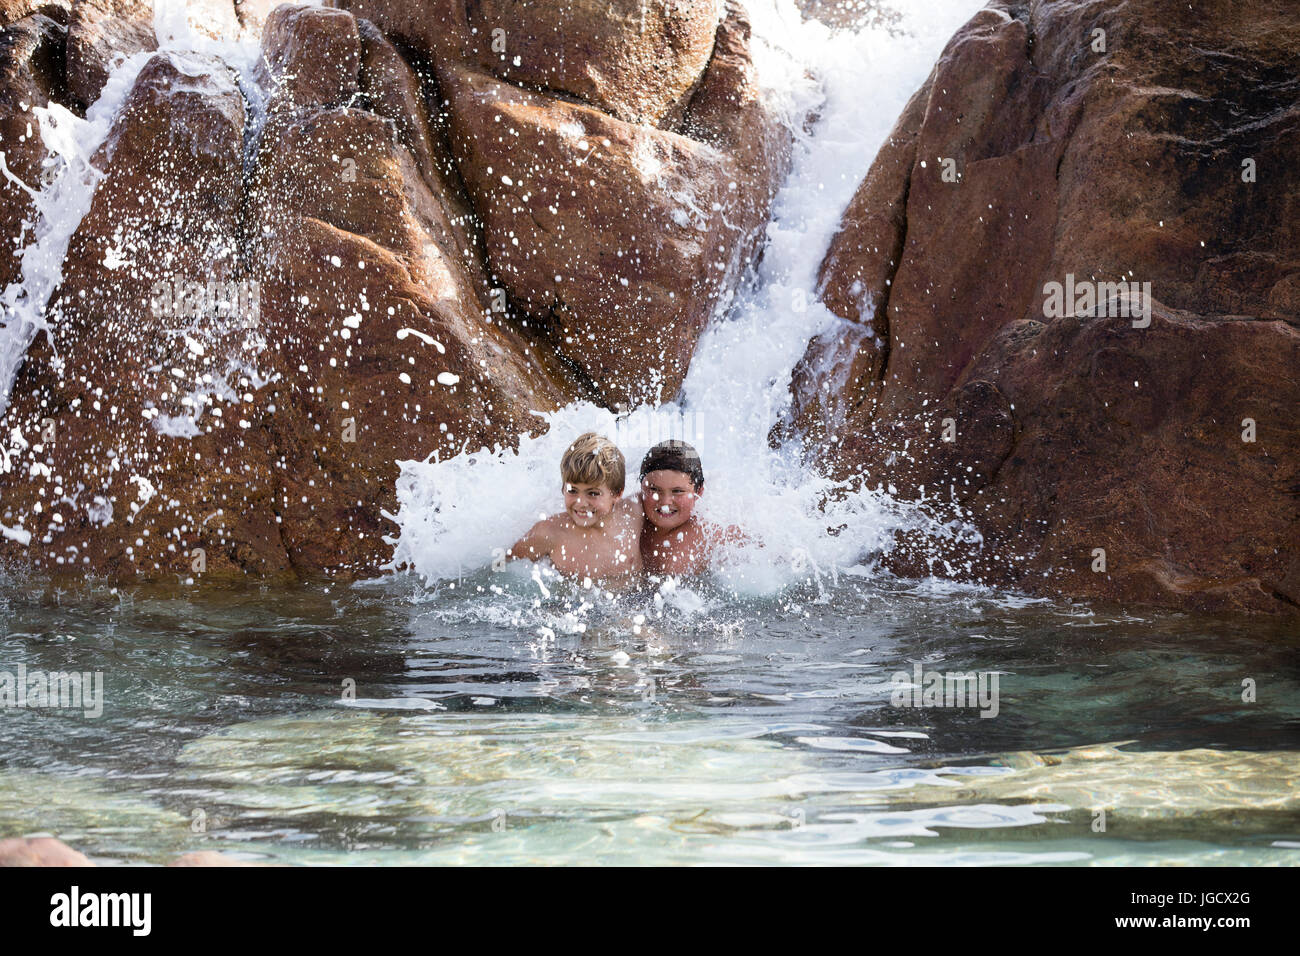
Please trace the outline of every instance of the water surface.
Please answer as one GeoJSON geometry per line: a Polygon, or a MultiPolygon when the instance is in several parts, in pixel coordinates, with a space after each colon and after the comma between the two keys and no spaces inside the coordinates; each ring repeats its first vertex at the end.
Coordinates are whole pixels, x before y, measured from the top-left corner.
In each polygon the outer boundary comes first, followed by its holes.
{"type": "Polygon", "coordinates": [[[195,594],[95,589],[30,598],[9,587],[0,610],[0,669],[103,671],[106,697],[101,718],[52,709],[0,710],[0,834],[54,833],[101,863],[158,863],[188,849],[219,849],[247,859],[295,863],[835,863],[1290,864],[1300,860],[1300,745],[1295,636],[1279,625],[1048,602],[943,583],[848,575],[757,600],[682,588],[663,601],[608,605],[577,588],[542,598],[534,581],[513,570],[481,573],[433,592],[401,577],[366,586],[195,594]],[[978,709],[895,707],[891,677],[919,662],[925,671],[998,673],[998,714],[981,718],[978,709]],[[1241,700],[1246,678],[1256,681],[1256,702],[1241,700]]]}

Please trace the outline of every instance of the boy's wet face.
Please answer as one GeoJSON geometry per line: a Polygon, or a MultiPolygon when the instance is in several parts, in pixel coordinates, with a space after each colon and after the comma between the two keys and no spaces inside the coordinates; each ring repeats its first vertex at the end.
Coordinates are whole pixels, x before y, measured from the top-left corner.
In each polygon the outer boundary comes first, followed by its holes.
{"type": "Polygon", "coordinates": [[[700,494],[695,491],[691,477],[684,472],[669,470],[658,470],[647,473],[641,483],[641,497],[645,516],[658,530],[667,531],[679,527],[689,521],[700,494]]]}
{"type": "Polygon", "coordinates": [[[582,528],[594,527],[610,515],[618,499],[617,495],[610,489],[602,485],[565,482],[563,488],[566,512],[575,525],[582,528]]]}

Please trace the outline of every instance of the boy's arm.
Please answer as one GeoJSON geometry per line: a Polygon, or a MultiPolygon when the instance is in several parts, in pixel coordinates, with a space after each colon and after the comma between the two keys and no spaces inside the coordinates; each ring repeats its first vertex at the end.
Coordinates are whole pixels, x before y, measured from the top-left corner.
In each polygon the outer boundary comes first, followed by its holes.
{"type": "Polygon", "coordinates": [[[510,548],[506,555],[508,559],[520,558],[535,561],[547,556],[551,553],[554,544],[551,519],[543,519],[535,524],[525,535],[510,548]]]}
{"type": "Polygon", "coordinates": [[[723,539],[724,543],[733,544],[738,544],[747,546],[752,544],[762,548],[762,542],[755,539],[740,527],[732,524],[725,529],[723,539]]]}
{"type": "Polygon", "coordinates": [[[714,526],[709,537],[710,549],[725,545],[732,545],[746,547],[752,546],[763,547],[762,541],[754,538],[740,527],[735,525],[727,526],[714,526]]]}

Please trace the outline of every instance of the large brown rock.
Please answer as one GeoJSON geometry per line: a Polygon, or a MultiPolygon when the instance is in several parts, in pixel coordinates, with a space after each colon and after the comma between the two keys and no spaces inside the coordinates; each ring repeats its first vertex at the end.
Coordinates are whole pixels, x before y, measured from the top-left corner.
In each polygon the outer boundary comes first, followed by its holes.
{"type": "Polygon", "coordinates": [[[72,4],[72,0],[0,0],[0,28],[6,27],[33,14],[42,14],[65,26],[72,4]]]}
{"type": "Polygon", "coordinates": [[[347,105],[359,92],[358,74],[360,67],[362,47],[356,19],[348,12],[322,7],[282,3],[267,17],[262,38],[262,54],[257,69],[259,83],[272,92],[268,108],[273,112],[303,105],[347,105]]]}
{"type": "Polygon", "coordinates": [[[357,18],[371,21],[393,40],[413,50],[431,62],[447,60],[462,61],[468,55],[470,35],[466,11],[466,0],[333,0],[331,5],[352,12],[357,18]]]}
{"type": "Polygon", "coordinates": [[[381,537],[397,530],[382,513],[395,510],[396,461],[507,443],[541,423],[529,411],[554,408],[569,396],[525,358],[526,343],[478,300],[479,282],[456,249],[446,217],[388,124],[366,111],[334,108],[304,112],[273,123],[264,136],[253,193],[263,239],[257,244],[264,328],[283,376],[267,388],[265,399],[276,407],[266,424],[282,456],[293,465],[283,473],[282,532],[296,563],[307,568],[372,570],[392,553],[381,537]],[[355,162],[355,179],[342,178],[335,156],[355,162]]]}
{"type": "Polygon", "coordinates": [[[561,4],[515,0],[471,0],[467,2],[408,0],[342,0],[337,5],[375,23],[380,29],[436,62],[458,60],[516,84],[578,99],[628,122],[657,125],[670,116],[679,116],[710,58],[722,5],[718,0],[667,4],[650,0],[568,0],[561,4]]]}
{"type": "Polygon", "coordinates": [[[84,109],[99,97],[116,58],[158,48],[153,19],[154,14],[152,0],[74,0],[68,23],[67,52],[67,85],[72,99],[84,109]]]}
{"type": "Polygon", "coordinates": [[[567,93],[628,122],[658,125],[668,114],[681,111],[710,58],[722,5],[715,0],[686,3],[664,3],[653,0],[569,0],[562,4],[500,0],[473,0],[466,4],[470,31],[478,65],[511,82],[546,90],[567,93]]]}
{"type": "Polygon", "coordinates": [[[470,203],[440,131],[430,118],[426,104],[431,97],[436,103],[432,78],[418,74],[375,25],[365,20],[358,20],[362,59],[359,82],[367,104],[374,113],[392,121],[400,141],[410,152],[419,172],[445,212],[453,236],[446,237],[469,263],[482,263],[482,244],[470,203]]]}
{"type": "MultiPolygon", "coordinates": [[[[6,27],[0,34],[0,146],[7,169],[32,189],[41,189],[47,170],[47,153],[33,109],[63,100],[63,63],[66,29],[43,14],[35,14],[6,27]]],[[[4,177],[0,181],[0,235],[5,239],[0,254],[0,288],[17,279],[21,271],[21,260],[16,255],[31,237],[22,227],[34,219],[34,205],[27,191],[4,177]]]]}
{"type": "MultiPolygon", "coordinates": [[[[700,332],[751,263],[789,158],[790,133],[765,104],[749,54],[750,25],[740,3],[714,3],[659,6],[643,3],[541,5],[525,3],[420,4],[351,0],[344,4],[435,65],[457,170],[446,170],[423,144],[437,140],[440,130],[397,126],[466,249],[479,238],[467,225],[472,210],[481,221],[490,271],[535,328],[541,326],[551,347],[585,381],[589,396],[612,405],[672,397],[680,386],[700,332]],[[461,181],[474,206],[458,208],[461,181]]],[[[415,98],[411,80],[366,51],[367,70],[385,79],[381,89],[367,90],[372,109],[382,114],[415,98]]]]}
{"type": "Polygon", "coordinates": [[[699,334],[748,266],[788,153],[788,135],[760,105],[748,61],[747,24],[727,23],[729,46],[699,90],[704,98],[687,110],[686,124],[700,139],[622,121],[591,107],[529,92],[470,69],[444,64],[438,76],[450,110],[452,147],[468,191],[483,222],[489,263],[515,301],[549,330],[555,350],[580,369],[596,398],[611,405],[671,399],[681,386],[699,334]],[[730,108],[752,124],[743,132],[727,115],[730,108]]]}
{"type": "Polygon", "coordinates": [[[269,120],[259,143],[250,199],[255,269],[261,280],[263,327],[278,375],[262,396],[274,409],[264,424],[281,459],[291,464],[280,475],[279,527],[296,568],[344,573],[371,571],[392,556],[384,537],[397,531],[383,513],[396,510],[397,461],[508,443],[541,424],[531,411],[554,408],[572,394],[525,355],[530,344],[490,307],[489,287],[480,262],[418,166],[417,154],[436,164],[423,103],[391,46],[369,26],[340,11],[281,7],[270,18],[265,36],[266,60],[279,75],[326,77],[302,88],[269,120]],[[341,104],[362,88],[382,114],[341,104]],[[322,72],[321,59],[349,64],[350,71],[322,72]]]}
{"type": "Polygon", "coordinates": [[[257,380],[256,332],[235,301],[218,306],[201,302],[207,284],[245,280],[240,243],[245,105],[233,75],[221,62],[195,55],[157,54],[144,66],[94,163],[106,174],[68,248],[64,284],[50,313],[52,343],[40,335],[27,356],[0,426],[7,437],[1,521],[8,529],[2,552],[7,563],[44,571],[62,569],[126,580],[207,573],[221,579],[249,568],[271,577],[291,573],[275,525],[272,472],[260,433],[246,428],[257,380]]]}
{"type": "Polygon", "coordinates": [[[1300,11],[1282,2],[1262,3],[1249,17],[1140,0],[1038,1],[1027,4],[992,3],[958,32],[873,165],[822,265],[823,298],[846,322],[838,334],[813,342],[794,378],[792,421],[839,476],[858,475],[973,521],[985,537],[983,548],[908,539],[891,558],[899,570],[971,575],[1042,591],[1209,609],[1296,612],[1300,605],[1297,485],[1300,475],[1300,429],[1290,408],[1300,407],[1296,287],[1300,286],[1300,178],[1288,160],[1300,147],[1300,88],[1293,77],[1300,11]],[[1047,307],[1048,283],[1065,281],[1149,282],[1154,301],[1150,325],[1072,301],[1062,313],[1047,307]]]}
{"type": "Polygon", "coordinates": [[[336,10],[283,7],[268,22],[261,78],[270,94],[268,117],[245,156],[246,109],[234,77],[222,63],[195,55],[158,54],[144,67],[95,163],[106,173],[67,252],[65,284],[51,313],[53,347],[40,338],[27,356],[2,426],[6,442],[0,554],[11,567],[101,574],[117,580],[168,578],[219,581],[250,574],[269,580],[373,573],[390,559],[398,460],[510,443],[542,424],[536,415],[573,398],[571,381],[496,306],[470,222],[452,220],[468,202],[445,172],[452,162],[430,128],[419,81],[376,29],[336,10]],[[226,301],[201,303],[202,286],[212,280],[226,301]]]}

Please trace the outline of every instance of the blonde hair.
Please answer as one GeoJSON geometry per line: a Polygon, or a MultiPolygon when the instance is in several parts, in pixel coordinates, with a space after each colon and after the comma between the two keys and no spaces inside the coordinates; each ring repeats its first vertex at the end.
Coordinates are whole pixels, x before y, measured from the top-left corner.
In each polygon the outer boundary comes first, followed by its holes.
{"type": "Polygon", "coordinates": [[[625,459],[620,450],[608,439],[594,432],[588,432],[578,437],[565,452],[561,461],[562,478],[566,483],[600,485],[608,488],[617,495],[621,495],[625,485],[625,459]]]}

